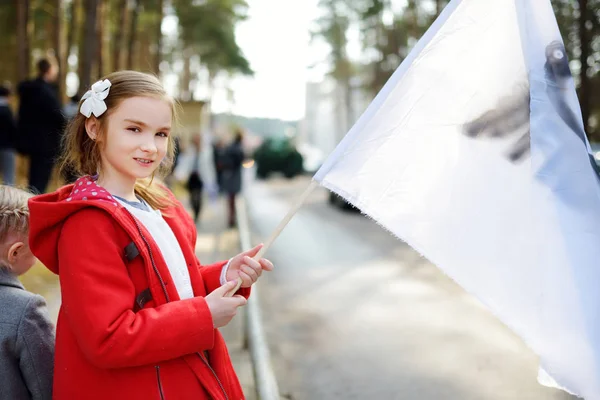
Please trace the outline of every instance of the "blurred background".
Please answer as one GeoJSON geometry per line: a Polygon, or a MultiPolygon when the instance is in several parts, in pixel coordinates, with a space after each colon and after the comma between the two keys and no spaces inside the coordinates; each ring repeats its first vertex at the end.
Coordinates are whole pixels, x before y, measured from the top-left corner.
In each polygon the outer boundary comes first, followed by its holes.
{"type": "MultiPolygon", "coordinates": [[[[59,67],[58,91],[64,104],[73,95],[81,95],[100,77],[114,70],[133,69],[157,74],[172,95],[181,101],[187,113],[182,131],[196,130],[201,117],[202,127],[217,135],[236,125],[244,128],[248,134],[247,146],[256,146],[266,137],[289,138],[306,160],[306,169],[313,171],[348,130],[446,4],[445,0],[129,0],[0,0],[0,51],[4,58],[0,65],[0,82],[16,84],[35,75],[35,62],[42,57],[51,57],[59,67]]],[[[600,73],[600,0],[552,0],[570,58],[587,132],[592,142],[600,141],[600,73]]]]}

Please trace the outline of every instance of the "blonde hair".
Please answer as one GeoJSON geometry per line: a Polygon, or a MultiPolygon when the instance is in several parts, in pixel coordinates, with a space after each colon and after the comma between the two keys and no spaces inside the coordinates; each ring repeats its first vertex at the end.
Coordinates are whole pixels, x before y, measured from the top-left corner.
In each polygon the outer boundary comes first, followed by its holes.
{"type": "MultiPolygon", "coordinates": [[[[123,100],[133,97],[143,96],[163,99],[171,105],[173,122],[177,122],[177,103],[167,94],[159,80],[155,76],[135,71],[124,70],[112,73],[101,79],[108,79],[111,83],[110,91],[105,100],[107,111],[98,118],[100,130],[96,140],[92,140],[86,132],[85,123],[87,119],[83,114],[79,113],[72,119],[63,138],[63,152],[61,166],[62,171],[74,170],[80,175],[95,175],[101,168],[101,146],[106,135],[107,119],[123,100]]],[[[135,183],[135,194],[143,199],[153,208],[162,210],[173,204],[168,193],[163,187],[153,184],[154,173],[151,178],[135,183]]],[[[168,140],[168,146],[167,153],[158,170],[159,176],[166,176],[170,170],[173,163],[174,151],[174,135],[170,134],[168,140]]]]}
{"type": "Polygon", "coordinates": [[[28,201],[32,194],[20,189],[10,186],[4,185],[0,185],[0,243],[4,242],[10,234],[28,235],[29,229],[29,214],[28,201]]]}

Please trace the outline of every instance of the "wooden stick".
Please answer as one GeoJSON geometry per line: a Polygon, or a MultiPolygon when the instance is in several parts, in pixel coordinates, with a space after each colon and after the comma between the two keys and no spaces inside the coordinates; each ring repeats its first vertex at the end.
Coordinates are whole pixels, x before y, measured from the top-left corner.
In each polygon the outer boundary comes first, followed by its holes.
{"type": "MultiPolygon", "coordinates": [[[[308,197],[318,185],[318,181],[312,180],[310,184],[298,199],[296,202],[279,224],[265,243],[253,259],[256,260],[260,260],[269,248],[277,238],[293,217],[304,203],[308,197]]],[[[225,296],[229,297],[239,290],[242,283],[242,279],[238,277],[237,284],[235,288],[225,296]]],[[[238,226],[239,229],[248,229],[244,226],[238,226]]],[[[241,249],[244,251],[248,249],[241,249]]]]}
{"type": "Polygon", "coordinates": [[[258,260],[263,257],[263,256],[272,244],[277,238],[293,217],[301,207],[312,192],[318,185],[318,181],[312,180],[310,184],[307,188],[297,200],[293,207],[290,210],[277,227],[254,258],[256,260],[258,260]]]}

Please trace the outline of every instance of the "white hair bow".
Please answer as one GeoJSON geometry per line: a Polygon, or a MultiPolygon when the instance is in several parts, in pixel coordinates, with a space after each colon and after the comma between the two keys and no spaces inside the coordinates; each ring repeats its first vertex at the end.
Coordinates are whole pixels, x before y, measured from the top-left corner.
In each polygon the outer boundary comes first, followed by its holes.
{"type": "Polygon", "coordinates": [[[92,85],[91,90],[89,90],[83,95],[82,100],[84,100],[80,108],[81,113],[88,118],[90,117],[92,113],[97,117],[103,114],[107,109],[104,99],[108,96],[111,82],[107,79],[96,82],[92,85]]]}

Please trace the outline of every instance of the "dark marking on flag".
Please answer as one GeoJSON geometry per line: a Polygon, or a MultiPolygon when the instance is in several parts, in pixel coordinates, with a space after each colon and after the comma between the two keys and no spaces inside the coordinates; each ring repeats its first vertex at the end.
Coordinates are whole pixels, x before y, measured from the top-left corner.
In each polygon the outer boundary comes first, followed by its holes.
{"type": "MultiPolygon", "coordinates": [[[[523,160],[530,154],[530,132],[528,128],[530,113],[530,95],[528,83],[521,84],[523,89],[518,90],[511,96],[501,99],[496,106],[463,126],[463,132],[466,136],[474,138],[503,138],[518,135],[505,155],[513,164],[523,160]]],[[[558,115],[566,125],[582,142],[587,149],[585,132],[577,114],[569,105],[566,95],[572,88],[571,82],[572,78],[567,55],[563,44],[559,41],[553,41],[545,49],[546,61],[545,65],[546,91],[550,102],[558,115]]],[[[592,154],[588,152],[590,164],[600,178],[600,170],[592,154]]]]}
{"type": "Polygon", "coordinates": [[[529,128],[529,104],[530,100],[528,83],[524,82],[520,87],[513,95],[503,98],[497,103],[496,107],[484,113],[477,118],[465,124],[463,128],[463,132],[466,136],[474,138],[502,138],[517,135],[505,156],[512,162],[518,162],[526,158],[530,151],[529,128]]]}
{"type": "MultiPolygon", "coordinates": [[[[570,83],[572,79],[572,74],[569,66],[567,54],[563,44],[559,41],[554,41],[547,46],[546,51],[546,62],[545,66],[547,85],[547,93],[551,103],[557,113],[563,121],[580,140],[587,150],[586,135],[583,124],[579,123],[580,119],[579,116],[569,105],[566,98],[566,94],[572,87],[570,83]]],[[[596,174],[600,179],[600,169],[597,164],[593,155],[588,151],[588,155],[590,163],[596,174]]]]}

